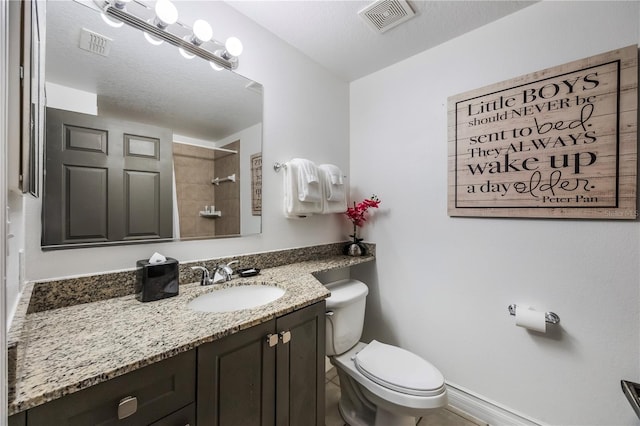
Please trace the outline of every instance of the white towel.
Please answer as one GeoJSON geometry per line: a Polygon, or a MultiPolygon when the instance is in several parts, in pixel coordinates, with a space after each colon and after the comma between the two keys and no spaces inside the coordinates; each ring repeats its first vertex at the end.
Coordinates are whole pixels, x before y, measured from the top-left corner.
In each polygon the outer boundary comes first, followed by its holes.
{"type": "Polygon", "coordinates": [[[317,213],[322,213],[322,199],[316,202],[310,202],[300,201],[298,191],[298,181],[299,171],[296,162],[291,161],[286,164],[283,170],[284,174],[284,213],[287,218],[294,218],[305,217],[317,213]]]}
{"type": "Polygon", "coordinates": [[[344,187],[343,176],[341,169],[335,165],[329,164],[323,164],[317,167],[321,173],[325,186],[325,198],[329,201],[343,201],[346,195],[344,187]]]}
{"type": "Polygon", "coordinates": [[[343,178],[343,174],[340,168],[331,164],[324,164],[317,167],[318,168],[323,186],[323,190],[325,197],[323,207],[323,213],[344,213],[347,209],[346,191],[343,178]]]}
{"type": "Polygon", "coordinates": [[[323,164],[317,167],[323,170],[329,177],[331,185],[343,185],[344,181],[343,180],[343,175],[342,171],[338,166],[331,164],[323,164]]]}
{"type": "Polygon", "coordinates": [[[316,165],[311,161],[306,159],[294,158],[289,163],[295,166],[297,177],[297,186],[298,200],[304,202],[321,202],[323,197],[321,183],[316,165]]]}

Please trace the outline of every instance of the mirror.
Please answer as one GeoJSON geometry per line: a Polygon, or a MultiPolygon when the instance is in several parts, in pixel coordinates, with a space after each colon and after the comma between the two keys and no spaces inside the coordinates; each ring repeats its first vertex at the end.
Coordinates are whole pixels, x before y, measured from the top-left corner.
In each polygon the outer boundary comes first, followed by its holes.
{"type": "MultiPolygon", "coordinates": [[[[175,180],[173,194],[173,239],[212,238],[247,235],[261,232],[260,196],[261,192],[262,86],[231,71],[216,71],[202,58],[185,59],[176,47],[165,43],[158,46],[151,45],[140,31],[126,25],[116,28],[107,25],[93,4],[73,1],[48,1],[46,15],[47,23],[45,72],[47,107],[97,115],[112,120],[169,128],[172,135],[171,146],[175,180]]],[[[61,191],[48,192],[45,180],[44,201],[46,207],[47,197],[58,197],[61,191]]],[[[45,170],[58,166],[50,163],[48,154],[44,166],[45,170]]],[[[45,207],[44,227],[49,217],[45,207]]]]}

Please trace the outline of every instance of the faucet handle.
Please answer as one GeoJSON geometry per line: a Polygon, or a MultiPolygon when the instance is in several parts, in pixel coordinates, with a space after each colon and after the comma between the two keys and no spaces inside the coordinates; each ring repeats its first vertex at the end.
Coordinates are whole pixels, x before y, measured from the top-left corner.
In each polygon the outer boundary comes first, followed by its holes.
{"type": "Polygon", "coordinates": [[[202,272],[202,276],[201,278],[200,285],[208,285],[212,284],[212,281],[210,277],[209,272],[205,267],[201,266],[192,266],[191,269],[194,270],[201,270],[202,272]]]}
{"type": "Polygon", "coordinates": [[[228,274],[226,267],[226,265],[217,265],[214,270],[214,274],[212,280],[213,284],[229,281],[231,278],[230,274],[228,274]]]}
{"type": "Polygon", "coordinates": [[[229,277],[228,279],[230,279],[234,272],[232,268],[231,269],[231,265],[235,264],[239,262],[239,260],[233,260],[222,267],[225,271],[229,277]]]}

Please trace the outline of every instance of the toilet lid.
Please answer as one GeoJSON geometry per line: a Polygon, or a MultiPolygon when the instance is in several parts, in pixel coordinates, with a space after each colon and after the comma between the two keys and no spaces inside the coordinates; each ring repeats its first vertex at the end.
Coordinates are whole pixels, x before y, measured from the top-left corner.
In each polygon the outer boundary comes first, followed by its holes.
{"type": "Polygon", "coordinates": [[[354,356],[355,367],[365,376],[377,384],[402,393],[419,396],[433,396],[441,393],[444,385],[444,377],[433,365],[420,357],[408,351],[398,347],[381,343],[374,340],[354,356]]]}

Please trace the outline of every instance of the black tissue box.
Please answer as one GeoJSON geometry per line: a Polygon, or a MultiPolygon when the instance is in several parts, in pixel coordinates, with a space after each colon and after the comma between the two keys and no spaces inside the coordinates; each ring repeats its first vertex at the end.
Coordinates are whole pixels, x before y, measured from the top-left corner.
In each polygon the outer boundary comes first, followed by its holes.
{"type": "Polygon", "coordinates": [[[149,263],[147,259],[137,261],[137,276],[135,292],[136,299],[142,302],[146,302],[158,300],[170,297],[177,296],[179,292],[179,264],[177,260],[172,258],[166,258],[166,261],[159,263],[149,263]]]}

